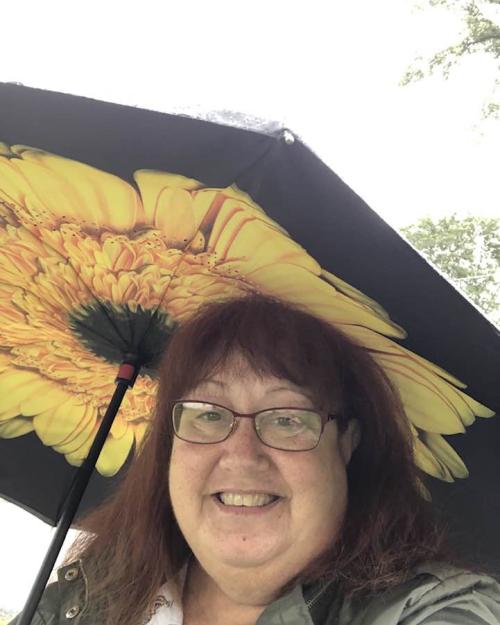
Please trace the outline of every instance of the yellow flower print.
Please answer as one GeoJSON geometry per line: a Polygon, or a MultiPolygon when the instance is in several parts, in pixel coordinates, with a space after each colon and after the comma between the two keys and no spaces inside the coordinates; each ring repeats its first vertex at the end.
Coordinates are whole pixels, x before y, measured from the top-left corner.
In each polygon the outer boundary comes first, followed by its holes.
{"type": "MultiPolygon", "coordinates": [[[[387,338],[406,336],[378,304],[324,269],[249,197],[235,187],[215,189],[179,175],[145,170],[135,172],[136,187],[107,172],[33,148],[0,144],[0,398],[0,437],[17,437],[34,430],[42,442],[64,455],[70,464],[82,464],[113,392],[117,366],[132,343],[156,357],[156,351],[178,325],[207,300],[228,298],[256,290],[304,306],[367,346],[398,388],[412,426],[416,464],[426,472],[445,481],[467,476],[467,468],[441,435],[462,432],[477,416],[488,417],[492,412],[462,392],[463,385],[443,370],[387,338]]],[[[134,444],[141,441],[153,409],[156,381],[152,370],[144,369],[122,404],[96,467],[102,475],[114,475],[121,467],[134,444]]]]}

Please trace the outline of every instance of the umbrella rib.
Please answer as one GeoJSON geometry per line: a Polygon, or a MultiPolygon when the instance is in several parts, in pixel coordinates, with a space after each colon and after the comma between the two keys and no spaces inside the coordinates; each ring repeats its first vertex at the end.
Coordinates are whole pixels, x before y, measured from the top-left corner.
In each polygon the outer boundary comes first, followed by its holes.
{"type": "Polygon", "coordinates": [[[108,343],[111,346],[116,348],[117,347],[115,343],[110,339],[104,335],[100,333],[80,320],[78,319],[73,319],[73,323],[88,331],[96,336],[100,339],[102,339],[108,343]]]}
{"type": "Polygon", "coordinates": [[[127,314],[127,323],[130,335],[130,345],[133,346],[134,344],[134,338],[135,332],[134,325],[132,321],[132,318],[130,314],[127,314]]]}
{"type": "MultiPolygon", "coordinates": [[[[115,331],[118,337],[119,337],[126,349],[127,345],[127,341],[122,334],[118,326],[114,321],[112,317],[109,313],[107,309],[102,303],[99,299],[96,299],[97,304],[101,310],[108,320],[108,321],[115,331]]],[[[92,296],[93,294],[89,287],[86,285],[85,286],[92,296]]],[[[84,283],[82,280],[83,284],[86,284],[84,283]]]]}
{"type": "MultiPolygon", "coordinates": [[[[159,302],[150,318],[146,328],[140,340],[139,344],[142,343],[150,328],[154,318],[157,318],[160,307],[161,306],[173,280],[176,276],[176,272],[184,256],[186,250],[193,241],[196,234],[195,232],[189,244],[186,244],[171,278],[171,279],[159,302]]],[[[256,165],[264,159],[266,159],[279,148],[279,141],[275,140],[275,142],[270,144],[261,155],[257,157],[248,165],[237,174],[234,179],[235,182],[246,173],[254,169],[256,165]]],[[[260,187],[260,180],[259,185],[260,187]]]]}
{"type": "MultiPolygon", "coordinates": [[[[158,313],[166,295],[176,275],[176,272],[185,254],[185,247],[183,252],[180,256],[179,260],[173,272],[170,280],[168,285],[163,293],[159,302],[150,318],[146,327],[141,337],[139,344],[141,344],[148,333],[152,324],[153,320],[158,317],[158,313]]],[[[194,238],[194,234],[191,241],[191,243],[194,238]]],[[[188,247],[188,245],[185,246],[188,247]]]]}
{"type": "MultiPolygon", "coordinates": [[[[185,254],[185,251],[193,241],[196,234],[196,232],[191,239],[190,243],[186,245],[174,270],[169,283],[153,313],[150,318],[146,328],[141,337],[139,344],[141,344],[148,332],[154,319],[157,318],[159,310],[170,287],[176,275],[176,272],[185,254]]],[[[238,174],[234,179],[235,182],[242,176],[256,167],[256,165],[264,159],[266,159],[279,148],[279,141],[274,142],[269,145],[262,154],[257,157],[238,174]]],[[[260,180],[259,185],[260,187],[260,180]]]]}
{"type": "MultiPolygon", "coordinates": [[[[269,159],[280,147],[280,141],[274,137],[274,143],[268,145],[262,154],[258,156],[239,172],[234,178],[234,182],[238,182],[241,177],[250,172],[262,161],[269,159]]],[[[260,188],[262,181],[262,176],[260,179],[256,180],[253,186],[252,193],[248,191],[252,196],[257,193],[260,188]]]]}

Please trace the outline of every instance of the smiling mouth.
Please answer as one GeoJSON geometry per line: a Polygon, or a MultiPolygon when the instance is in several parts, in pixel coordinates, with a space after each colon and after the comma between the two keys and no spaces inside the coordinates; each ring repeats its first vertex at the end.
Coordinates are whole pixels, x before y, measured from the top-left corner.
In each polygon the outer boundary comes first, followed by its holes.
{"type": "Polygon", "coordinates": [[[262,508],[271,505],[282,497],[276,496],[271,496],[271,500],[263,504],[249,505],[246,504],[242,501],[238,503],[227,504],[222,500],[221,495],[223,493],[216,493],[211,496],[216,499],[223,505],[230,507],[243,507],[262,508]]]}

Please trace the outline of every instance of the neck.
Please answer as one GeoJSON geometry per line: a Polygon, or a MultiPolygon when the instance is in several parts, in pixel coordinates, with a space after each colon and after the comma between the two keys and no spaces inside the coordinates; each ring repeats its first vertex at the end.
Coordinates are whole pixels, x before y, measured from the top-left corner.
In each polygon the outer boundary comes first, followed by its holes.
{"type": "MultiPolygon", "coordinates": [[[[216,581],[207,574],[195,559],[189,565],[182,601],[185,625],[194,625],[207,622],[207,615],[210,615],[210,625],[254,625],[259,617],[270,602],[253,596],[251,591],[246,587],[239,592],[233,583],[229,584],[225,592],[216,581]]],[[[262,592],[262,581],[258,586],[262,592]]]]}

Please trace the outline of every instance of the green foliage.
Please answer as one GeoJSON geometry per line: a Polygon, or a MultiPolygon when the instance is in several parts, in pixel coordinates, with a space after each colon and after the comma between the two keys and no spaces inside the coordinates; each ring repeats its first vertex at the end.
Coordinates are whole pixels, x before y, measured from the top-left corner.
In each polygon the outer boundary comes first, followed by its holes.
{"type": "MultiPolygon", "coordinates": [[[[428,0],[430,7],[443,6],[451,10],[457,10],[462,13],[464,28],[464,34],[463,39],[437,52],[426,62],[421,56],[414,60],[420,66],[410,67],[399,82],[401,86],[423,79],[426,74],[431,75],[436,70],[440,70],[446,80],[449,76],[452,67],[456,65],[462,57],[468,54],[485,53],[496,59],[500,59],[500,25],[485,16],[480,7],[482,5],[483,10],[489,6],[500,7],[500,0],[428,0]],[[422,64],[427,66],[427,70],[422,69],[422,64]]],[[[493,99],[486,102],[482,112],[484,118],[500,119],[500,103],[493,99]]],[[[497,76],[494,82],[494,89],[500,86],[500,78],[497,76]]],[[[420,4],[418,8],[423,8],[420,4]]]]}
{"type": "Polygon", "coordinates": [[[459,218],[457,214],[437,220],[426,217],[401,230],[407,239],[420,253],[434,264],[443,274],[477,305],[490,320],[500,326],[500,218],[467,217],[459,218]]]}

